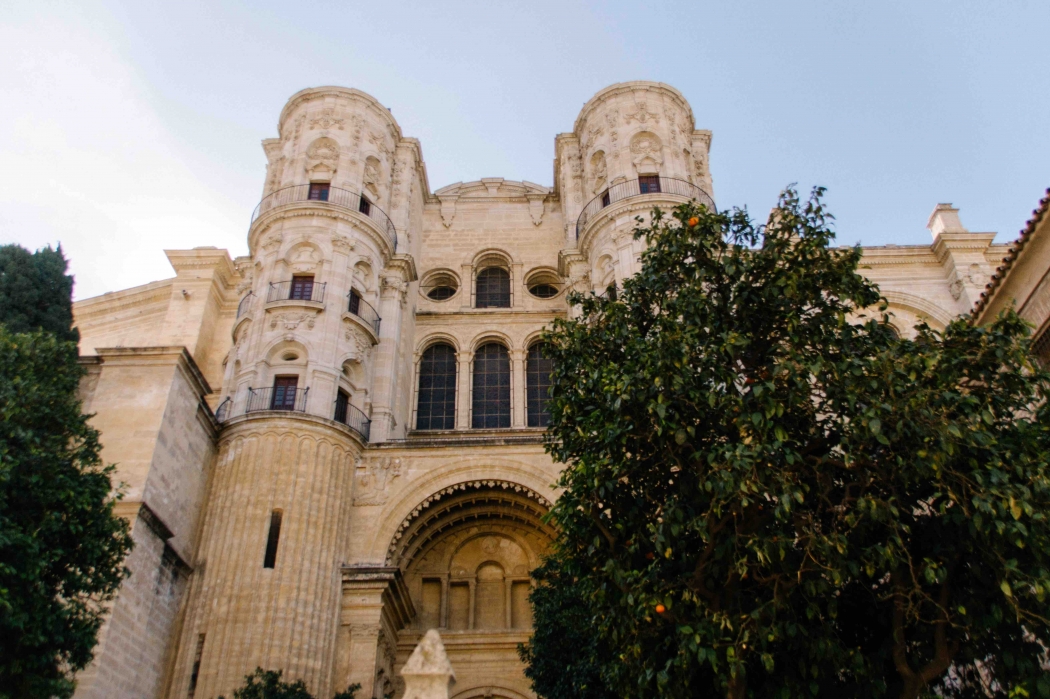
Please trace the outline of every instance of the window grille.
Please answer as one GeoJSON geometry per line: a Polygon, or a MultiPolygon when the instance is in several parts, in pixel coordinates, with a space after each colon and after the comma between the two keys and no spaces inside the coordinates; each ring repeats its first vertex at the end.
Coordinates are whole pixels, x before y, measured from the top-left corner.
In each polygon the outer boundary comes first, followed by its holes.
{"type": "Polygon", "coordinates": [[[661,191],[660,177],[649,175],[647,176],[638,176],[640,194],[655,193],[660,193],[661,191]]]}
{"type": "Polygon", "coordinates": [[[482,345],[475,353],[473,369],[472,428],[503,428],[510,427],[511,417],[511,375],[509,355],[505,347],[496,343],[482,345]]]}
{"type": "Polygon", "coordinates": [[[490,267],[478,272],[476,279],[476,300],[475,307],[480,308],[509,308],[511,304],[510,299],[510,276],[507,270],[496,267],[490,267]]]}
{"type": "Polygon", "coordinates": [[[419,386],[418,390],[416,430],[455,429],[455,414],[457,371],[457,362],[454,348],[447,344],[437,344],[430,347],[423,353],[419,368],[419,386]]]}
{"type": "Polygon", "coordinates": [[[553,361],[545,356],[545,346],[541,343],[535,343],[529,348],[526,364],[527,398],[527,424],[531,427],[546,427],[550,421],[550,414],[548,410],[549,396],[549,389],[551,385],[550,375],[553,367],[553,361]]]}
{"type": "Polygon", "coordinates": [[[279,510],[274,510],[271,515],[270,526],[264,558],[264,568],[274,568],[275,564],[282,522],[282,512],[279,510]]]}

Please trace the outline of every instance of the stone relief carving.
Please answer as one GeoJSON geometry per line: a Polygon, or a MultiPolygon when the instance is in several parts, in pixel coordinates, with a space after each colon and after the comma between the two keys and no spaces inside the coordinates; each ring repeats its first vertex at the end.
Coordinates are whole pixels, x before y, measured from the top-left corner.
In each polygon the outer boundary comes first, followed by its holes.
{"type": "Polygon", "coordinates": [[[363,176],[363,186],[375,196],[378,197],[378,186],[380,178],[380,161],[372,155],[366,158],[363,176]]]}
{"type": "Polygon", "coordinates": [[[642,131],[633,136],[630,143],[630,150],[634,156],[633,161],[636,168],[641,172],[643,168],[655,168],[663,163],[662,144],[658,136],[652,132],[642,131]]]}
{"type": "Polygon", "coordinates": [[[396,158],[393,163],[391,174],[391,195],[390,200],[391,210],[396,209],[399,202],[403,181],[403,177],[407,167],[402,158],[396,158]]]}
{"type": "Polygon", "coordinates": [[[305,115],[300,115],[295,121],[291,129],[286,133],[281,133],[281,138],[282,142],[291,142],[293,150],[298,146],[299,138],[301,134],[302,128],[306,118],[305,115]]]}
{"type": "Polygon", "coordinates": [[[278,325],[282,326],[284,330],[294,330],[298,328],[300,324],[306,323],[306,329],[313,329],[316,319],[316,315],[312,313],[302,312],[297,313],[288,313],[276,314],[271,318],[270,325],[271,330],[276,329],[278,325]]]}
{"type": "Polygon", "coordinates": [[[372,342],[361,329],[357,327],[350,320],[344,320],[344,338],[351,346],[350,353],[350,362],[363,363],[370,357],[372,348],[372,342]]]}
{"type": "Polygon", "coordinates": [[[954,300],[959,300],[962,294],[963,289],[964,285],[961,279],[956,278],[955,280],[950,283],[949,290],[951,295],[954,300]]]}
{"type": "Polygon", "coordinates": [[[369,142],[384,156],[389,156],[391,152],[390,148],[387,144],[386,139],[383,135],[370,131],[368,137],[369,142]]]}
{"type": "Polygon", "coordinates": [[[648,105],[644,103],[636,104],[636,111],[627,114],[625,118],[626,124],[630,125],[633,121],[637,121],[641,124],[645,124],[650,120],[655,123],[659,123],[660,117],[658,113],[650,111],[648,105]]]}
{"type": "Polygon", "coordinates": [[[706,178],[707,170],[704,156],[701,154],[693,154],[693,164],[694,174],[698,181],[702,181],[706,178]]]}
{"type": "Polygon", "coordinates": [[[577,204],[582,203],[583,197],[583,168],[580,155],[576,152],[571,152],[568,156],[569,171],[573,182],[573,199],[577,204]]]}
{"type": "Polygon", "coordinates": [[[603,151],[599,150],[594,153],[591,158],[591,164],[594,175],[594,183],[591,191],[596,194],[601,190],[605,188],[607,184],[607,167],[605,155],[603,151]]]}
{"type": "Polygon", "coordinates": [[[344,119],[335,117],[335,110],[331,108],[324,108],[319,115],[310,121],[310,129],[328,129],[335,127],[339,130],[344,130],[344,119]]]}
{"type": "Polygon", "coordinates": [[[402,462],[401,458],[385,457],[373,457],[359,462],[355,472],[356,486],[356,491],[353,501],[353,506],[368,506],[385,504],[389,496],[390,484],[401,475],[402,462]]]}
{"type": "Polygon", "coordinates": [[[317,269],[321,263],[322,257],[321,253],[311,244],[307,243],[300,243],[290,250],[286,256],[286,262],[291,269],[296,272],[308,272],[317,269]]]}
{"type": "Polygon", "coordinates": [[[353,250],[355,246],[355,242],[351,239],[341,234],[336,233],[331,236],[331,243],[334,251],[343,253],[347,253],[353,250]]]}
{"type": "Polygon", "coordinates": [[[340,149],[338,143],[332,139],[327,137],[322,137],[313,142],[307,151],[307,155],[310,159],[328,162],[334,162],[338,160],[340,149]]]}
{"type": "Polygon", "coordinates": [[[271,193],[276,190],[279,189],[283,178],[283,174],[286,160],[282,155],[270,162],[266,186],[267,193],[271,193]]]}
{"type": "Polygon", "coordinates": [[[538,194],[527,194],[530,215],[535,226],[541,225],[544,212],[544,195],[538,194]]]}
{"type": "Polygon", "coordinates": [[[261,245],[265,251],[272,252],[279,248],[283,240],[283,237],[281,233],[275,231],[270,233],[261,240],[261,245]]]}

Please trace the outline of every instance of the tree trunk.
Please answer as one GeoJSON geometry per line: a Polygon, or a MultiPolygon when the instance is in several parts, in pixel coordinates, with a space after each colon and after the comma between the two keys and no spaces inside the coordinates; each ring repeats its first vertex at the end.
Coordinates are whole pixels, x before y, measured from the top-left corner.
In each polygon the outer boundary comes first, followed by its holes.
{"type": "Polygon", "coordinates": [[[746,679],[741,672],[736,677],[732,677],[728,683],[726,699],[746,699],[746,679]]]}

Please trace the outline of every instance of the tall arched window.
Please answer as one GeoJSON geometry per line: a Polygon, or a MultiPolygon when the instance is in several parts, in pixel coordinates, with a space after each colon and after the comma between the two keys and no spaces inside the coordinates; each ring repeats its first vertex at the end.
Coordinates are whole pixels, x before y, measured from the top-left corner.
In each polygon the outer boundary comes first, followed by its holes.
{"type": "Polygon", "coordinates": [[[511,410],[510,387],[511,376],[509,355],[507,350],[503,345],[496,343],[489,343],[480,347],[475,353],[473,369],[472,428],[498,428],[511,427],[511,410]]]}
{"type": "Polygon", "coordinates": [[[510,308],[510,276],[507,270],[497,267],[489,267],[477,273],[476,282],[476,300],[475,307],[480,308],[510,308]]]}
{"type": "Polygon", "coordinates": [[[548,410],[548,392],[551,385],[550,374],[553,367],[553,361],[544,355],[544,344],[537,342],[529,348],[526,365],[527,399],[527,424],[531,427],[546,427],[550,421],[550,414],[548,410]]]}
{"type": "Polygon", "coordinates": [[[423,354],[420,362],[416,428],[421,430],[442,429],[454,429],[455,423],[456,378],[457,370],[455,349],[449,345],[444,343],[431,346],[423,354]]]}

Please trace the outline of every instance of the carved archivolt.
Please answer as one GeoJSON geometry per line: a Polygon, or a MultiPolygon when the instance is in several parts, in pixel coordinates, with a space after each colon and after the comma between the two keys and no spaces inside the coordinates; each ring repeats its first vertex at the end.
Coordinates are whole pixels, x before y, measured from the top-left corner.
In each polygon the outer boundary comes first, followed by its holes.
{"type": "Polygon", "coordinates": [[[548,510],[552,506],[550,501],[529,488],[520,484],[502,480],[473,480],[447,487],[440,490],[427,498],[414,508],[397,529],[388,548],[387,561],[389,565],[397,549],[397,544],[416,518],[434,503],[446,496],[469,490],[499,488],[517,493],[535,501],[548,510]]]}

